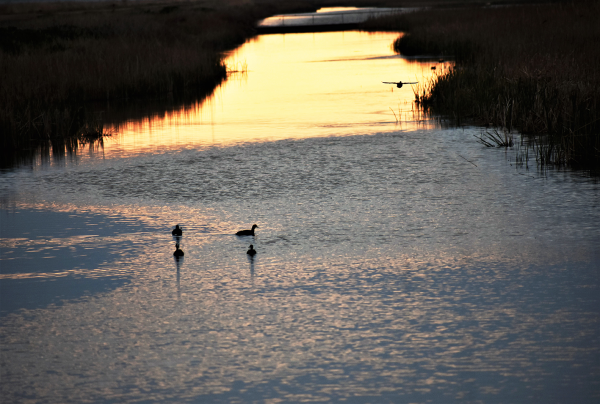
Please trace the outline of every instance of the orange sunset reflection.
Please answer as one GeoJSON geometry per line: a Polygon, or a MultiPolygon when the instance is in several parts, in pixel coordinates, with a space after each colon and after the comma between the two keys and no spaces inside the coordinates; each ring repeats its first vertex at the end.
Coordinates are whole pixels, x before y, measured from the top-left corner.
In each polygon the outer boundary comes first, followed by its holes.
{"type": "Polygon", "coordinates": [[[430,67],[439,64],[435,61],[410,61],[397,56],[391,48],[399,33],[371,33],[350,31],[343,32],[273,35],[260,36],[230,53],[225,61],[231,73],[227,81],[217,89],[212,97],[191,107],[137,121],[133,121],[107,129],[119,134],[105,141],[107,157],[114,151],[124,155],[153,150],[158,152],[214,145],[223,146],[237,143],[323,136],[340,136],[398,130],[409,130],[429,125],[413,106],[414,94],[410,85],[399,89],[382,81],[423,81],[435,74],[430,67]]]}

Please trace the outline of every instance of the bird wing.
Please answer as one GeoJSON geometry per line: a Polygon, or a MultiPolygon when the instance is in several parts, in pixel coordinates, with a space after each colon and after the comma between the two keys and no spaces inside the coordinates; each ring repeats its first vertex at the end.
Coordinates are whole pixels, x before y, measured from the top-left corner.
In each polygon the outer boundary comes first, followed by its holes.
{"type": "Polygon", "coordinates": [[[390,84],[399,84],[396,82],[383,82],[381,83],[390,84]]]}
{"type": "Polygon", "coordinates": [[[419,82],[405,82],[402,84],[416,84],[419,82]]]}

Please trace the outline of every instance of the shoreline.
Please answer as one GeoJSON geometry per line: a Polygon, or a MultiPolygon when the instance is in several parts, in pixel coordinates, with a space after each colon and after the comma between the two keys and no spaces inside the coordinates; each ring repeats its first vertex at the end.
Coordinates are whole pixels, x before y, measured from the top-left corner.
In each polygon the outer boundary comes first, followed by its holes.
{"type": "MultiPolygon", "coordinates": [[[[324,0],[313,3],[301,0],[282,4],[269,0],[256,0],[239,5],[237,0],[218,3],[214,0],[201,0],[191,3],[173,3],[146,1],[115,4],[106,2],[83,3],[29,3],[1,5],[0,29],[4,35],[0,45],[0,67],[7,78],[0,93],[0,144],[2,151],[2,167],[10,167],[33,149],[54,147],[75,151],[79,145],[100,141],[105,135],[101,119],[82,107],[91,103],[117,103],[148,100],[163,103],[184,103],[202,101],[229,75],[223,63],[223,54],[256,35],[269,33],[274,29],[255,26],[259,20],[277,14],[307,11],[334,5],[332,1],[324,0]]],[[[457,54],[461,68],[471,63],[459,59],[473,58],[477,52],[484,54],[480,45],[472,47],[473,40],[463,37],[448,45],[447,35],[441,39],[430,32],[435,21],[430,15],[456,12],[456,7],[465,7],[460,13],[481,9],[482,2],[433,1],[427,3],[432,9],[398,17],[380,17],[364,23],[319,27],[286,27],[286,32],[324,32],[358,28],[369,31],[384,30],[410,33],[403,37],[404,45],[396,44],[398,53],[405,53],[407,40],[425,36],[426,41],[413,45],[413,51],[444,55],[457,54]]],[[[508,129],[523,129],[523,125],[514,124],[507,114],[488,112],[479,117],[472,111],[465,112],[469,101],[453,101],[439,92],[444,79],[458,80],[456,76],[440,76],[437,81],[420,87],[417,100],[422,107],[434,112],[508,129]]],[[[398,6],[396,1],[375,0],[359,3],[365,6],[398,6]]],[[[545,128],[526,127],[522,132],[543,133],[545,128]]],[[[357,2],[350,0],[343,5],[354,6],[357,2]]],[[[468,77],[472,81],[487,79],[468,77]]],[[[465,89],[464,78],[459,86],[465,89]]]]}
{"type": "MultiPolygon", "coordinates": [[[[416,94],[416,100],[423,109],[448,118],[459,125],[463,122],[470,122],[501,131],[504,138],[512,137],[511,132],[517,131],[525,135],[529,142],[527,146],[541,167],[556,166],[588,171],[593,175],[600,175],[600,76],[597,72],[600,52],[595,45],[600,39],[600,29],[594,18],[600,10],[597,2],[585,1],[576,3],[557,2],[541,5],[521,5],[510,7],[419,10],[411,14],[384,18],[366,25],[370,29],[385,28],[407,32],[393,44],[396,52],[408,56],[426,53],[453,58],[457,63],[456,68],[420,85],[416,94]]],[[[488,147],[511,147],[511,142],[493,142],[488,147]]]]}
{"type": "Polygon", "coordinates": [[[2,5],[0,19],[0,69],[5,79],[0,90],[0,148],[2,152],[2,167],[10,166],[26,150],[52,146],[69,150],[91,139],[100,139],[106,135],[101,123],[84,107],[92,102],[126,102],[145,99],[181,102],[200,101],[212,92],[227,76],[227,68],[223,63],[223,52],[233,49],[256,34],[255,25],[258,20],[277,13],[307,10],[307,2],[292,2],[281,5],[274,1],[252,2],[202,0],[192,3],[141,2],[129,3],[38,3],[2,5]]]}

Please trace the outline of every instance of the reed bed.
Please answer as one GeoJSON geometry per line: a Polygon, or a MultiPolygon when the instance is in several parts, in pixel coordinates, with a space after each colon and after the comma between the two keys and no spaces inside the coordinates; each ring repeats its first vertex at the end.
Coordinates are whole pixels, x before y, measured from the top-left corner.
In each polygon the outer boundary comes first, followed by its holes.
{"type": "MultiPolygon", "coordinates": [[[[454,58],[456,67],[440,74],[418,88],[415,95],[417,101],[424,109],[453,118],[459,123],[465,120],[498,127],[506,131],[518,130],[529,136],[539,162],[548,165],[566,165],[576,168],[600,170],[600,46],[599,1],[496,7],[477,7],[449,9],[431,9],[387,18],[380,22],[384,28],[408,32],[395,42],[394,48],[406,56],[427,54],[454,58]]],[[[368,29],[376,29],[378,21],[373,21],[368,29]]]]}
{"type": "MultiPolygon", "coordinates": [[[[98,118],[85,107],[91,102],[124,102],[135,99],[196,99],[210,93],[227,75],[227,69],[223,62],[223,52],[242,43],[254,34],[256,21],[281,11],[306,9],[305,3],[264,1],[258,2],[238,0],[199,0],[191,2],[120,2],[9,4],[0,7],[0,146],[3,156],[9,155],[17,150],[37,148],[40,142],[53,142],[61,146],[68,137],[82,142],[90,136],[98,118]]],[[[104,136],[103,132],[95,130],[95,136],[104,136]]]]}

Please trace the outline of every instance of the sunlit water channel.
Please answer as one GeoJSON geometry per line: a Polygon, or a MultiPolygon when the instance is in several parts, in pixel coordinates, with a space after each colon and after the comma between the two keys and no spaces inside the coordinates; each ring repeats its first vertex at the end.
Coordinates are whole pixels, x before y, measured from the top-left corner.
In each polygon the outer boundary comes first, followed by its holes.
{"type": "Polygon", "coordinates": [[[413,111],[411,87],[395,88],[380,81],[421,81],[447,67],[433,59],[406,60],[390,50],[396,34],[336,33],[262,36],[229,55],[232,75],[209,100],[187,109],[119,125],[102,150],[1,172],[0,395],[8,402],[241,402],[466,403],[592,403],[600,400],[600,208],[600,185],[578,173],[517,168],[514,150],[488,149],[474,139],[480,128],[443,129],[413,111]],[[181,262],[172,257],[176,241],[169,232],[177,222],[183,227],[181,262]],[[258,223],[255,237],[237,238],[234,232],[258,223]],[[253,261],[245,254],[250,243],[259,252],[253,261]]]}

